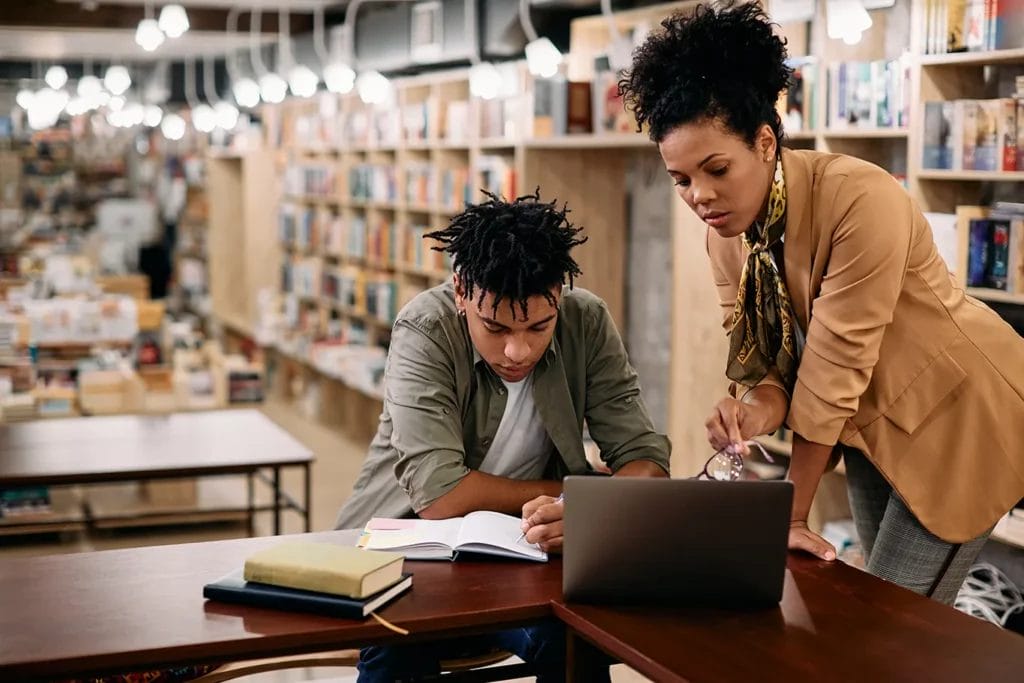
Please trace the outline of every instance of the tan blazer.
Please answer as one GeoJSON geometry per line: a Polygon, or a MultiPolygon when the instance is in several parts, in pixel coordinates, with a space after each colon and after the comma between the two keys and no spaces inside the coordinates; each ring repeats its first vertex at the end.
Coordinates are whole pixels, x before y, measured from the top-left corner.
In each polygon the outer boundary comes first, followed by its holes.
{"type": "MultiPolygon", "coordinates": [[[[789,200],[784,248],[785,280],[806,339],[787,420],[788,427],[811,441],[826,444],[842,443],[863,450],[925,527],[948,542],[962,542],[984,533],[1024,495],[1024,340],[992,310],[969,296],[953,281],[934,244],[932,232],[918,206],[889,174],[870,163],[840,155],[785,150],[782,158],[789,200]]],[[[709,229],[708,248],[727,330],[747,249],[740,238],[725,239],[709,229]]]]}

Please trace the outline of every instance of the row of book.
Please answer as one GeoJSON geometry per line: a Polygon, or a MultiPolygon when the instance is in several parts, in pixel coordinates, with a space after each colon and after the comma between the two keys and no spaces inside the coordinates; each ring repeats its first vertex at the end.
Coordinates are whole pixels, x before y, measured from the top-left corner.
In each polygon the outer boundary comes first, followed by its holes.
{"type": "Polygon", "coordinates": [[[362,315],[366,315],[389,324],[393,322],[397,314],[398,306],[398,284],[393,276],[383,273],[373,273],[357,267],[343,267],[324,271],[322,275],[321,288],[322,296],[337,303],[346,310],[362,315]]]}
{"type": "Polygon", "coordinates": [[[981,100],[934,101],[925,103],[924,136],[922,166],[926,169],[1001,171],[1024,170],[1024,95],[1016,97],[981,100]]]}
{"type": "Polygon", "coordinates": [[[316,298],[319,294],[322,268],[322,261],[315,257],[291,257],[283,261],[281,268],[281,277],[280,288],[282,292],[308,299],[316,298]]]}
{"type": "Polygon", "coordinates": [[[965,278],[967,286],[990,288],[1016,294],[1024,294],[1024,203],[996,202],[991,208],[962,206],[957,209],[958,218],[967,223],[967,258],[965,278]]]}
{"type": "Polygon", "coordinates": [[[0,489],[0,518],[22,517],[50,512],[52,508],[49,490],[47,486],[26,486],[22,487],[0,489]]]}
{"type": "Polygon", "coordinates": [[[776,106],[785,131],[790,133],[816,130],[818,126],[816,107],[816,100],[818,63],[815,57],[790,58],[787,63],[793,70],[791,80],[786,89],[781,93],[776,106]]]}
{"type": "Polygon", "coordinates": [[[1024,0],[925,0],[925,52],[930,55],[968,51],[984,51],[1024,47],[1024,0]]]}
{"type": "MultiPolygon", "coordinates": [[[[867,62],[843,62],[829,64],[827,70],[827,125],[834,129],[863,128],[903,128],[909,125],[909,114],[912,91],[910,85],[910,60],[906,58],[891,60],[878,60],[867,62]]],[[[813,65],[805,65],[800,72],[806,77],[805,70],[813,70],[813,65]]]]}
{"type": "Polygon", "coordinates": [[[358,164],[349,169],[349,194],[350,198],[361,201],[371,201],[389,203],[394,203],[397,199],[397,189],[396,166],[392,164],[358,164]]]}
{"type": "Polygon", "coordinates": [[[285,170],[283,181],[283,191],[286,196],[303,196],[332,197],[337,195],[336,177],[333,166],[325,164],[290,165],[285,170]]]}
{"type": "Polygon", "coordinates": [[[518,192],[517,175],[511,158],[500,155],[486,155],[480,154],[476,162],[476,170],[479,176],[482,189],[510,200],[516,197],[518,192]]]}
{"type": "Polygon", "coordinates": [[[434,205],[437,198],[438,185],[436,178],[436,165],[430,162],[409,162],[404,166],[405,180],[405,190],[404,197],[406,202],[412,205],[434,205]]]}

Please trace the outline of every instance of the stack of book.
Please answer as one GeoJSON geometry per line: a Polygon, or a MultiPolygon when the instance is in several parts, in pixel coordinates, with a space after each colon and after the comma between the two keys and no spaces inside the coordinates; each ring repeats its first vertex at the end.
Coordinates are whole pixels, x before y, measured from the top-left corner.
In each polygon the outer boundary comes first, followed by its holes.
{"type": "Polygon", "coordinates": [[[284,610],[310,612],[333,617],[362,619],[412,587],[412,574],[403,574],[403,556],[396,553],[370,551],[330,543],[294,540],[285,542],[249,556],[241,568],[203,587],[203,595],[208,599],[284,610]]]}

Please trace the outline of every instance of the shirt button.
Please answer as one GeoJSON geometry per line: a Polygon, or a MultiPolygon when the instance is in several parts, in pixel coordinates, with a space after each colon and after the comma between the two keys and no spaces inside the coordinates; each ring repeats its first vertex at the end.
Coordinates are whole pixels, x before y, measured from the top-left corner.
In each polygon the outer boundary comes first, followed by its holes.
{"type": "Polygon", "coordinates": [[[487,447],[490,445],[492,439],[484,437],[481,441],[482,446],[487,447]]]}
{"type": "Polygon", "coordinates": [[[503,396],[504,394],[505,396],[505,389],[503,388],[499,388],[497,391],[498,394],[503,396]]]}

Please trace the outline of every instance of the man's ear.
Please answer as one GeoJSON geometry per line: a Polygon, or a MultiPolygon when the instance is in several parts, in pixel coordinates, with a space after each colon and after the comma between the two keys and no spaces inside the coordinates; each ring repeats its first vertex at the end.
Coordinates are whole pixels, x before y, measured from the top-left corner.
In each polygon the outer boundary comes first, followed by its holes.
{"type": "Polygon", "coordinates": [[[465,300],[465,295],[462,284],[458,274],[454,273],[453,272],[452,279],[455,295],[455,302],[458,310],[465,310],[466,301],[465,300]]]}

